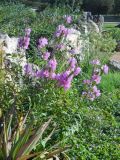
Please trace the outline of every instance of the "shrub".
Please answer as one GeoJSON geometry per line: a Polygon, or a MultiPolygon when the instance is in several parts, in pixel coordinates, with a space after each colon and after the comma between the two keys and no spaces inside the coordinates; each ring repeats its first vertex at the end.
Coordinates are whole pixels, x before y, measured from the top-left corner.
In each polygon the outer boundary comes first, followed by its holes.
{"type": "Polygon", "coordinates": [[[114,28],[108,31],[108,32],[112,38],[116,40],[117,41],[119,41],[120,39],[120,29],[118,28],[114,28]]]}

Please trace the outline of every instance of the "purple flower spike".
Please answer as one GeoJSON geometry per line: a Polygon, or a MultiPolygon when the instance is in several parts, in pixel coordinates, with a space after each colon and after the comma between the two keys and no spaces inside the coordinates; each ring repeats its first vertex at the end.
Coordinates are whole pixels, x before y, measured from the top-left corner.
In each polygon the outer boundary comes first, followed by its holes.
{"type": "Polygon", "coordinates": [[[44,70],[42,73],[43,77],[48,78],[50,74],[48,70],[44,70]]]}
{"type": "Polygon", "coordinates": [[[101,76],[97,75],[93,75],[92,77],[92,81],[96,82],[96,84],[99,84],[101,80],[101,76]]]}
{"type": "Polygon", "coordinates": [[[73,75],[70,75],[70,71],[66,71],[61,74],[56,75],[56,80],[58,80],[58,82],[59,86],[63,87],[66,91],[67,90],[71,87],[72,79],[73,79],[73,75]]]}
{"type": "Polygon", "coordinates": [[[24,71],[26,75],[34,76],[33,65],[29,63],[27,63],[24,67],[24,71]]]}
{"type": "Polygon", "coordinates": [[[70,33],[70,29],[67,28],[63,25],[59,25],[55,34],[56,37],[65,36],[65,37],[70,33]]]}
{"type": "Polygon", "coordinates": [[[21,48],[23,47],[24,39],[25,38],[21,37],[18,39],[18,47],[21,48]]]}
{"type": "Polygon", "coordinates": [[[48,39],[44,37],[42,38],[40,38],[38,44],[39,42],[38,47],[38,48],[42,48],[46,46],[47,44],[48,46],[48,39]]]}
{"type": "Polygon", "coordinates": [[[44,72],[42,70],[38,70],[36,73],[36,78],[40,78],[44,75],[42,73],[44,72]]]}
{"type": "Polygon", "coordinates": [[[77,62],[77,60],[73,57],[74,58],[70,58],[69,61],[70,66],[72,70],[74,70],[76,66],[77,62]]]}
{"type": "Polygon", "coordinates": [[[45,52],[43,55],[43,59],[47,61],[50,56],[50,52],[45,52]]]}
{"type": "Polygon", "coordinates": [[[70,89],[73,78],[73,75],[69,76],[64,84],[64,86],[63,86],[65,90],[66,90],[70,89]]]}
{"type": "Polygon", "coordinates": [[[57,66],[57,62],[55,58],[50,60],[49,59],[48,66],[49,67],[50,67],[53,72],[55,71],[57,66]]]}
{"type": "Polygon", "coordinates": [[[18,47],[21,48],[28,49],[30,41],[30,38],[28,37],[20,37],[18,41],[18,47]]]}
{"type": "Polygon", "coordinates": [[[81,68],[79,67],[77,67],[74,72],[74,76],[76,76],[81,72],[81,68]]]}
{"type": "Polygon", "coordinates": [[[50,76],[51,79],[55,80],[56,78],[56,74],[55,73],[51,73],[50,76]]]}
{"type": "Polygon", "coordinates": [[[103,69],[104,74],[108,74],[109,70],[109,67],[105,64],[106,65],[102,66],[102,71],[103,69]]]}
{"type": "Polygon", "coordinates": [[[71,22],[72,24],[72,17],[70,16],[65,16],[66,23],[70,24],[71,22]]]}
{"type": "Polygon", "coordinates": [[[24,44],[23,48],[26,49],[28,49],[30,41],[30,38],[28,37],[24,37],[24,44]]]}
{"type": "Polygon", "coordinates": [[[99,97],[101,95],[100,90],[98,90],[96,86],[93,86],[93,91],[96,97],[99,97]]]}

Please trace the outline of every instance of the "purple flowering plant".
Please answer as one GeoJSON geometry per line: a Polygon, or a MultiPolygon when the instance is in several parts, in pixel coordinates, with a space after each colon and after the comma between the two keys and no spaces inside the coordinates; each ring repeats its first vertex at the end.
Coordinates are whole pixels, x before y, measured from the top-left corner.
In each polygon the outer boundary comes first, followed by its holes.
{"type": "MultiPolygon", "coordinates": [[[[81,73],[81,69],[78,65],[76,57],[73,55],[72,57],[70,54],[70,56],[66,58],[65,54],[66,54],[64,50],[63,52],[63,48],[65,48],[64,44],[58,44],[53,46],[53,50],[52,52],[50,51],[49,50],[50,45],[48,39],[45,37],[40,37],[38,41],[38,51],[39,51],[41,55],[39,58],[40,63],[42,60],[42,66],[38,64],[38,66],[37,68],[33,67],[36,65],[28,62],[24,67],[24,71],[27,76],[31,78],[39,80],[43,79],[47,79],[47,81],[51,80],[54,81],[57,86],[60,87],[64,88],[64,90],[67,90],[71,88],[72,82],[74,78],[75,77],[81,73]],[[60,56],[59,53],[61,50],[62,54],[60,56]]],[[[63,37],[67,36],[68,33],[69,35],[69,29],[67,28],[63,25],[59,25],[56,32],[55,31],[56,39],[60,40],[62,36],[63,37]]],[[[26,37],[30,39],[30,34],[31,30],[25,30],[25,39],[26,37]]],[[[23,45],[22,43],[21,47],[23,45]]],[[[26,46],[25,50],[27,48],[26,46]]]]}
{"type": "Polygon", "coordinates": [[[83,96],[91,101],[93,101],[98,97],[102,94],[101,93],[99,89],[98,88],[99,83],[100,85],[101,79],[102,74],[108,74],[109,68],[106,64],[102,66],[101,65],[100,61],[97,59],[94,60],[89,63],[93,66],[91,67],[93,67],[91,77],[90,75],[90,79],[87,79],[83,81],[84,87],[84,91],[82,93],[83,96]]]}
{"type": "Polygon", "coordinates": [[[30,36],[31,30],[32,29],[28,28],[26,29],[25,30],[25,36],[24,37],[20,37],[18,41],[18,48],[22,49],[26,49],[24,50],[28,49],[30,42],[30,36]]]}
{"type": "MultiPolygon", "coordinates": [[[[24,67],[24,72],[26,76],[39,81],[40,81],[41,79],[44,84],[46,79],[48,84],[49,80],[55,82],[55,86],[63,88],[65,90],[67,90],[71,88],[74,77],[75,77],[82,73],[82,69],[81,68],[78,64],[78,60],[76,56],[76,54],[70,54],[66,58],[66,47],[63,42],[61,43],[60,43],[62,38],[64,38],[70,33],[70,29],[65,27],[64,25],[59,25],[56,30],[55,34],[54,32],[55,44],[51,46],[49,40],[45,37],[40,37],[38,41],[38,51],[39,51],[41,55],[38,60],[42,65],[37,64],[39,66],[35,67],[34,67],[36,64],[32,64],[28,62],[24,67]],[[49,50],[50,47],[52,47],[52,50],[49,50]]],[[[90,79],[87,79],[83,81],[84,86],[84,90],[82,94],[83,96],[92,101],[94,100],[101,95],[100,91],[98,88],[99,83],[100,85],[101,80],[101,76],[104,72],[104,74],[108,74],[109,69],[107,65],[105,65],[101,66],[100,60],[96,59],[90,62],[90,63],[93,67],[92,73],[90,79]]],[[[30,38],[31,29],[26,29],[25,32],[25,37],[22,38],[24,39],[20,39],[19,47],[23,47],[24,49],[28,49],[30,38]]],[[[69,18],[71,17],[67,17],[65,18],[69,18]]]]}
{"type": "Polygon", "coordinates": [[[71,24],[73,20],[72,17],[73,16],[68,15],[64,15],[64,17],[62,18],[64,18],[66,23],[69,24],[71,24]]]}

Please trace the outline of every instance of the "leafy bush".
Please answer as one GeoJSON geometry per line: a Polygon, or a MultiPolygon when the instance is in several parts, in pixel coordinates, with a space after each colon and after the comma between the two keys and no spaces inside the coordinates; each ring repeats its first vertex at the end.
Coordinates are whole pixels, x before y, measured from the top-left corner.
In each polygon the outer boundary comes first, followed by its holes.
{"type": "Polygon", "coordinates": [[[109,31],[107,32],[109,32],[111,37],[116,40],[119,41],[120,39],[120,29],[118,28],[114,28],[109,31]]]}
{"type": "Polygon", "coordinates": [[[0,26],[1,24],[0,30],[1,32],[6,33],[12,36],[19,35],[20,32],[22,32],[22,30],[31,24],[36,15],[30,8],[26,8],[23,4],[15,4],[17,5],[13,4],[8,4],[4,5],[0,5],[0,26]]]}

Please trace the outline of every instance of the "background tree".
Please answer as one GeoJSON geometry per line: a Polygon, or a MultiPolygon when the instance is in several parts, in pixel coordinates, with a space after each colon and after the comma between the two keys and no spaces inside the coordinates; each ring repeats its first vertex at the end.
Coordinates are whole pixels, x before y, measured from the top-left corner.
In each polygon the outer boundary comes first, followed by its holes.
{"type": "Polygon", "coordinates": [[[114,4],[114,0],[83,0],[83,3],[82,8],[86,11],[90,11],[94,14],[105,14],[110,12],[111,11],[112,11],[114,4]]]}
{"type": "MultiPolygon", "coordinates": [[[[57,4],[66,5],[67,4],[71,6],[71,5],[76,4],[77,5],[78,4],[82,4],[83,0],[46,0],[47,1],[51,4],[54,5],[52,4],[57,4]]],[[[43,0],[41,0],[43,1],[45,0],[43,0]]]]}
{"type": "Polygon", "coordinates": [[[120,12],[120,0],[114,0],[114,12],[115,14],[119,14],[120,12]]]}

